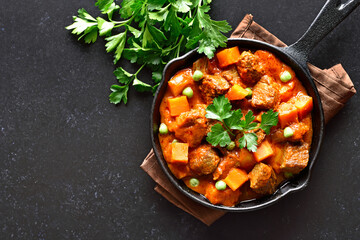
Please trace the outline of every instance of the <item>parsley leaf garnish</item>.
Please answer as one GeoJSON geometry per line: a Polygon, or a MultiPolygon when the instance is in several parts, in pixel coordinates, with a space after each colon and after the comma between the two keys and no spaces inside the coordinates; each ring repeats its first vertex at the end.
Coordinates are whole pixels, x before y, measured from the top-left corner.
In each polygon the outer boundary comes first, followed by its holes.
{"type": "Polygon", "coordinates": [[[245,133],[239,140],[239,147],[242,148],[247,147],[248,150],[254,152],[258,151],[257,150],[257,139],[258,139],[255,133],[245,133]]]}
{"type": "Polygon", "coordinates": [[[261,115],[261,121],[260,128],[266,132],[266,134],[269,134],[270,132],[271,127],[277,125],[278,121],[278,112],[274,112],[272,109],[267,112],[261,115]]]}
{"type": "Polygon", "coordinates": [[[108,53],[114,53],[114,64],[118,64],[121,59],[126,59],[138,65],[138,69],[145,67],[149,68],[152,72],[153,83],[139,79],[134,74],[127,78],[115,76],[119,79],[121,89],[116,87],[111,89],[110,102],[114,103],[127,102],[127,95],[130,84],[139,92],[149,91],[154,93],[161,80],[161,73],[166,63],[192,49],[199,47],[198,52],[203,53],[209,58],[213,58],[216,48],[226,46],[227,37],[222,34],[232,30],[226,21],[213,21],[208,14],[211,0],[123,0],[119,5],[113,0],[97,0],[95,4],[103,16],[92,17],[85,9],[80,9],[77,16],[73,17],[74,23],[65,28],[69,30],[87,43],[94,43],[99,37],[105,37],[106,42],[105,48],[108,53]]]}
{"type": "Polygon", "coordinates": [[[263,129],[268,135],[272,126],[276,126],[278,122],[278,113],[271,110],[263,114],[262,117],[261,123],[254,122],[255,117],[250,109],[244,117],[241,109],[233,110],[230,101],[222,95],[214,99],[212,104],[206,108],[206,118],[216,120],[222,123],[217,123],[211,128],[211,132],[208,133],[206,139],[211,145],[223,147],[229,145],[232,139],[236,137],[232,130],[238,130],[242,136],[239,140],[239,148],[246,148],[250,151],[255,152],[257,151],[257,144],[258,136],[253,132],[248,131],[255,131],[258,129],[263,129]]]}
{"type": "Polygon", "coordinates": [[[214,146],[220,145],[218,146],[224,147],[229,144],[230,144],[231,140],[231,139],[227,131],[223,128],[221,124],[218,123],[211,127],[211,132],[209,132],[206,138],[206,140],[214,146]]]}

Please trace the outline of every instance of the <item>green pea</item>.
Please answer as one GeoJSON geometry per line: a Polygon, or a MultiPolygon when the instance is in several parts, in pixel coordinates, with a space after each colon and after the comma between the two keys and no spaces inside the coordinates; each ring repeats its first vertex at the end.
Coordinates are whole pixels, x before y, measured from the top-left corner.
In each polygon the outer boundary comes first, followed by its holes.
{"type": "Polygon", "coordinates": [[[293,176],[293,174],[289,172],[285,172],[284,174],[285,178],[292,178],[293,176]]]}
{"type": "Polygon", "coordinates": [[[221,180],[220,180],[218,181],[217,181],[215,185],[216,189],[221,191],[226,189],[227,186],[225,182],[221,180]]]}
{"type": "Polygon", "coordinates": [[[159,133],[162,134],[167,134],[168,132],[168,128],[166,124],[165,123],[161,123],[159,129],[159,133]]]}
{"type": "Polygon", "coordinates": [[[292,137],[294,134],[293,130],[289,127],[286,127],[284,130],[284,137],[287,138],[292,137]]]}
{"type": "Polygon", "coordinates": [[[191,87],[186,87],[182,92],[183,95],[189,98],[192,98],[193,96],[193,91],[191,87]]]}
{"type": "Polygon", "coordinates": [[[290,72],[288,71],[284,71],[282,74],[281,72],[280,79],[282,82],[287,82],[292,79],[292,76],[290,72]]]}
{"type": "Polygon", "coordinates": [[[203,78],[203,74],[200,70],[196,70],[193,75],[192,77],[194,81],[198,81],[202,79],[203,78]]]}
{"type": "Polygon", "coordinates": [[[248,91],[248,95],[246,96],[251,97],[252,96],[252,92],[251,88],[245,88],[246,91],[248,91]]]}
{"type": "Polygon", "coordinates": [[[176,139],[175,139],[171,142],[173,143],[177,143],[180,142],[176,139]]]}
{"type": "Polygon", "coordinates": [[[191,178],[189,182],[192,187],[196,187],[199,186],[200,182],[199,180],[195,178],[191,178]]]}
{"type": "Polygon", "coordinates": [[[226,149],[230,151],[234,149],[235,147],[236,146],[234,141],[231,141],[229,145],[225,148],[228,148],[226,149]]]}

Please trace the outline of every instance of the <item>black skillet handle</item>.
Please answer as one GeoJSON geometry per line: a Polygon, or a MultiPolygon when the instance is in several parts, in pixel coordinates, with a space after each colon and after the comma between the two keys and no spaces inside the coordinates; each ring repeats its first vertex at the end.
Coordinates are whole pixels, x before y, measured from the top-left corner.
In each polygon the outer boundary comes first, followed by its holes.
{"type": "Polygon", "coordinates": [[[325,4],[311,25],[301,38],[295,43],[288,47],[283,50],[292,56],[302,65],[306,68],[306,63],[309,55],[312,50],[316,45],[319,42],[340,23],[357,7],[360,5],[360,0],[349,0],[345,3],[341,3],[341,0],[327,0],[325,4]]]}

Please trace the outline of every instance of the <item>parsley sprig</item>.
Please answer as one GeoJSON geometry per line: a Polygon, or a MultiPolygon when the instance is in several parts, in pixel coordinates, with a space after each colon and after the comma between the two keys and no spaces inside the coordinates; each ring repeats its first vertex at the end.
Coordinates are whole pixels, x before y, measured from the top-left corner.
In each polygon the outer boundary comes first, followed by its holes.
{"type": "Polygon", "coordinates": [[[120,84],[111,86],[110,102],[117,104],[122,102],[127,103],[127,94],[131,84],[139,92],[149,91],[154,93],[161,80],[161,73],[167,62],[194,48],[199,47],[198,52],[203,53],[211,59],[214,55],[215,49],[219,47],[225,47],[227,38],[222,33],[229,32],[231,28],[226,21],[213,21],[208,14],[211,0],[123,0],[120,6],[113,0],[98,0],[95,4],[104,16],[93,17],[84,9],[78,9],[78,16],[73,17],[74,23],[65,28],[80,36],[77,40],[84,39],[85,43],[93,43],[100,37],[105,37],[105,47],[107,52],[114,52],[114,64],[117,64],[120,59],[124,58],[133,63],[137,63],[140,67],[133,75],[121,67],[117,68],[114,73],[120,84]],[[149,84],[142,81],[137,77],[143,67],[151,68],[153,83],[149,84]],[[121,20],[115,20],[116,16],[121,20]]]}
{"type": "Polygon", "coordinates": [[[220,122],[211,127],[211,132],[208,133],[206,139],[211,145],[216,146],[224,147],[230,144],[233,138],[235,138],[234,129],[239,131],[244,135],[239,140],[239,147],[242,148],[247,147],[248,151],[256,152],[257,148],[257,144],[258,136],[253,132],[248,132],[250,131],[260,129],[264,130],[266,134],[269,134],[272,126],[276,126],[278,122],[278,113],[271,110],[261,115],[261,123],[254,122],[255,117],[250,109],[244,117],[241,109],[233,110],[230,101],[222,95],[214,99],[213,103],[206,108],[206,118],[216,120],[220,122]]]}

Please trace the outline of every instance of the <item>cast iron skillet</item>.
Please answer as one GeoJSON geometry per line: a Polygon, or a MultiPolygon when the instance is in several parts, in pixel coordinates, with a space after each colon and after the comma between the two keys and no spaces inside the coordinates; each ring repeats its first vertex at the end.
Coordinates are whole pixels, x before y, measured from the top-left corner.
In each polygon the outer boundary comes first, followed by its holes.
{"type": "Polygon", "coordinates": [[[339,0],[327,0],[327,1],[318,15],[304,35],[295,43],[289,47],[281,48],[259,41],[247,39],[228,39],[227,47],[238,46],[241,48],[251,49],[255,50],[259,49],[269,51],[273,53],[294,70],[298,78],[306,89],[309,95],[313,98],[314,106],[312,114],[313,120],[313,137],[308,166],[294,178],[282,184],[274,194],[258,199],[241,202],[233,207],[212,204],[203,196],[189,189],[182,181],[175,178],[169,169],[163,156],[157,133],[154,130],[154,124],[159,124],[160,120],[159,106],[166,90],[168,80],[178,71],[189,66],[196,60],[202,56],[195,50],[191,51],[183,56],[169,62],[165,67],[162,78],[162,81],[157,91],[152,105],[151,122],[151,131],[152,143],[155,154],[162,168],[172,183],[184,194],[199,203],[212,208],[236,212],[248,211],[263,208],[275,202],[289,193],[304,189],[307,185],[310,177],[310,173],[320,148],[324,132],[324,117],[320,97],[307,67],[307,60],[310,53],[314,46],[321,40],[356,8],[360,4],[360,0],[351,0],[344,4],[339,0]]]}

